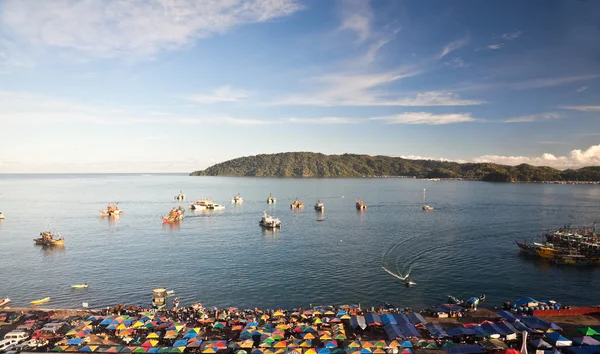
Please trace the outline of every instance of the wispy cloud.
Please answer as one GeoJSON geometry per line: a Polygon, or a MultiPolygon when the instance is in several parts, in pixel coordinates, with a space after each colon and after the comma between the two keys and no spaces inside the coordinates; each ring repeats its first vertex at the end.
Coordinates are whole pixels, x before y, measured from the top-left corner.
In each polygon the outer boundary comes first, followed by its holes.
{"type": "Polygon", "coordinates": [[[565,76],[561,77],[547,78],[533,79],[507,85],[511,88],[518,89],[530,89],[537,88],[552,87],[576,82],[594,79],[600,77],[600,74],[593,74],[589,75],[565,76]]]}
{"type": "Polygon", "coordinates": [[[185,99],[199,103],[211,103],[234,102],[239,101],[248,98],[249,94],[247,91],[241,90],[237,90],[228,85],[213,90],[213,92],[204,94],[195,94],[183,96],[185,99]]]}
{"type": "Polygon", "coordinates": [[[563,141],[538,141],[537,144],[548,145],[563,145],[568,143],[564,141],[563,141]]]}
{"type": "Polygon", "coordinates": [[[381,121],[387,124],[414,124],[437,125],[456,124],[458,123],[473,122],[477,120],[471,117],[470,113],[444,114],[435,114],[427,112],[408,112],[406,113],[382,117],[377,117],[369,118],[372,120],[381,121]]]}
{"type": "Polygon", "coordinates": [[[514,32],[504,33],[502,36],[502,38],[509,41],[512,40],[519,38],[522,34],[522,31],[516,31],[514,32]]]}
{"type": "Polygon", "coordinates": [[[503,47],[503,44],[492,44],[490,45],[489,45],[485,48],[492,50],[497,50],[503,47]]]}
{"type": "Polygon", "coordinates": [[[395,29],[390,33],[383,35],[373,43],[369,47],[365,54],[364,53],[363,60],[364,64],[369,64],[374,61],[379,50],[395,38],[399,31],[399,29],[395,29]]]}
{"type": "Polygon", "coordinates": [[[562,106],[561,108],[570,110],[574,110],[582,112],[593,112],[600,111],[600,105],[594,106],[595,105],[590,105],[588,106],[562,106]]]}
{"type": "Polygon", "coordinates": [[[438,56],[438,60],[444,57],[454,51],[462,47],[468,43],[468,38],[463,38],[455,41],[451,42],[444,46],[444,47],[441,52],[438,56]]]}
{"type": "Polygon", "coordinates": [[[372,12],[370,6],[369,1],[365,0],[343,0],[341,3],[341,16],[342,18],[339,30],[348,30],[353,32],[356,34],[358,43],[362,43],[370,37],[371,31],[372,12]]]}
{"type": "Polygon", "coordinates": [[[540,166],[549,166],[561,169],[572,168],[580,168],[586,166],[600,165],[600,145],[593,145],[584,150],[576,149],[572,150],[569,155],[563,156],[556,156],[549,153],[545,153],[540,156],[535,157],[519,156],[486,155],[473,159],[474,162],[490,162],[502,164],[515,165],[525,163],[540,166]]]}
{"type": "Polygon", "coordinates": [[[470,66],[470,64],[464,61],[460,56],[449,61],[447,61],[446,60],[445,65],[455,68],[465,68],[470,66]]]}
{"type": "Polygon", "coordinates": [[[4,38],[0,37],[0,75],[3,74],[9,73],[15,70],[32,67],[34,65],[33,61],[29,58],[19,46],[18,44],[11,40],[4,38]]]}
{"type": "Polygon", "coordinates": [[[305,124],[327,125],[350,124],[358,124],[361,120],[354,118],[332,117],[321,117],[319,118],[289,118],[285,120],[292,123],[305,124]]]}
{"type": "Polygon", "coordinates": [[[190,44],[196,39],[209,37],[226,31],[240,25],[267,21],[292,14],[302,8],[295,0],[248,0],[232,1],[208,0],[200,2],[192,1],[169,1],[147,0],[115,1],[43,1],[39,2],[12,0],[3,1],[3,10],[0,15],[0,28],[15,34],[19,40],[29,43],[41,44],[53,47],[72,49],[89,55],[101,57],[113,57],[125,55],[148,56],[163,50],[169,50],[190,44]]]}
{"type": "Polygon", "coordinates": [[[503,120],[503,122],[508,123],[524,123],[540,121],[550,120],[563,118],[564,116],[558,113],[548,112],[549,113],[544,113],[529,115],[522,116],[510,118],[503,120]]]}
{"type": "Polygon", "coordinates": [[[576,90],[577,92],[581,92],[585,91],[588,87],[589,86],[583,86],[581,87],[576,90]]]}

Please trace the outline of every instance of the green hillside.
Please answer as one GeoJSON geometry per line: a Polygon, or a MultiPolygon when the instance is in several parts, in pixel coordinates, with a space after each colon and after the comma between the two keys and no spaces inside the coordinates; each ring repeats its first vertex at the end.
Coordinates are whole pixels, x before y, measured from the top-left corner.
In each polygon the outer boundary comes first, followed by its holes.
{"type": "Polygon", "coordinates": [[[600,181],[600,167],[586,167],[576,170],[559,170],[549,167],[523,164],[516,166],[510,166],[491,163],[462,163],[428,160],[413,160],[395,157],[348,154],[338,155],[325,155],[320,153],[304,152],[288,152],[290,153],[266,154],[237,158],[214,165],[202,171],[196,171],[190,174],[196,176],[247,176],[270,177],[364,177],[387,176],[413,176],[419,178],[463,178],[487,181],[508,182],[521,181],[528,182],[551,181],[600,181]]]}

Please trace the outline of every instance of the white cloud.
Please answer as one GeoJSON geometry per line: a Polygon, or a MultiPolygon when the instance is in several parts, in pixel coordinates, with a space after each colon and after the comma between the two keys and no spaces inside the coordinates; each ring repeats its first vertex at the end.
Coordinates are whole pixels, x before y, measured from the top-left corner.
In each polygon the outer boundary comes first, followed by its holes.
{"type": "Polygon", "coordinates": [[[576,149],[571,151],[569,155],[563,156],[556,156],[547,152],[537,157],[517,156],[486,155],[473,159],[474,162],[490,162],[511,165],[516,165],[524,163],[539,166],[549,166],[561,169],[572,168],[580,168],[586,166],[593,166],[600,165],[600,145],[594,145],[585,150],[576,149]]]}
{"type": "Polygon", "coordinates": [[[503,39],[508,40],[513,40],[521,36],[522,35],[522,31],[516,31],[514,32],[504,33],[502,36],[503,39]]]}
{"type": "Polygon", "coordinates": [[[451,162],[463,163],[470,162],[465,160],[459,159],[451,159],[435,157],[425,157],[418,155],[402,155],[398,157],[400,157],[405,159],[416,160],[430,160],[434,161],[451,162]]]}
{"type": "Polygon", "coordinates": [[[216,89],[212,92],[207,94],[196,94],[184,96],[185,99],[199,103],[212,103],[233,102],[242,100],[248,97],[249,95],[247,91],[233,89],[231,86],[227,85],[216,89]]]}
{"type": "Polygon", "coordinates": [[[318,118],[289,118],[286,120],[292,123],[307,124],[327,125],[348,124],[355,124],[360,122],[360,120],[354,118],[332,117],[322,117],[318,118]]]}
{"type": "Polygon", "coordinates": [[[355,32],[358,42],[361,43],[368,39],[371,34],[371,29],[372,13],[369,2],[366,0],[343,0],[341,3],[341,10],[342,22],[340,25],[339,30],[347,30],[355,32]]]}
{"type": "Polygon", "coordinates": [[[449,43],[443,48],[442,52],[438,55],[438,59],[440,59],[444,57],[454,51],[462,47],[468,43],[468,38],[463,38],[449,43]]]}
{"type": "Polygon", "coordinates": [[[470,66],[470,64],[464,61],[461,57],[458,57],[444,63],[447,65],[454,68],[465,68],[470,66]]]}
{"type": "Polygon", "coordinates": [[[198,38],[204,38],[223,33],[234,27],[251,23],[264,22],[280,17],[290,15],[302,8],[295,0],[233,0],[229,1],[215,0],[192,1],[144,0],[116,1],[30,1],[8,0],[3,2],[3,10],[0,15],[0,28],[15,34],[17,39],[30,43],[72,49],[94,56],[103,57],[114,57],[124,55],[132,55],[143,56],[188,45],[198,38]]]}
{"type": "Polygon", "coordinates": [[[584,112],[591,112],[600,111],[600,105],[596,106],[591,105],[589,106],[564,106],[560,108],[566,109],[579,111],[584,112]]]}
{"type": "Polygon", "coordinates": [[[549,112],[548,113],[544,113],[529,115],[522,116],[510,118],[503,120],[503,122],[508,123],[523,123],[540,121],[545,120],[559,119],[565,117],[559,113],[549,112]]]}
{"type": "Polygon", "coordinates": [[[537,88],[552,87],[575,82],[589,80],[594,79],[600,77],[600,74],[594,74],[590,75],[585,75],[571,76],[548,78],[544,78],[528,80],[521,82],[507,85],[511,88],[518,89],[528,89],[537,88]]]}
{"type": "Polygon", "coordinates": [[[387,124],[414,124],[437,125],[455,124],[458,123],[473,122],[477,120],[471,117],[470,113],[442,114],[434,114],[427,112],[408,112],[406,113],[382,117],[374,117],[369,119],[381,121],[387,124]]]}
{"type": "Polygon", "coordinates": [[[581,92],[585,91],[588,87],[589,86],[583,86],[576,90],[577,92],[581,92]]]}
{"type": "Polygon", "coordinates": [[[0,37],[0,75],[3,74],[9,73],[16,69],[32,67],[34,64],[32,60],[24,53],[14,41],[3,38],[0,37]]]}
{"type": "Polygon", "coordinates": [[[503,44],[491,44],[493,45],[488,45],[487,48],[492,50],[496,50],[502,48],[503,46],[503,44]]]}

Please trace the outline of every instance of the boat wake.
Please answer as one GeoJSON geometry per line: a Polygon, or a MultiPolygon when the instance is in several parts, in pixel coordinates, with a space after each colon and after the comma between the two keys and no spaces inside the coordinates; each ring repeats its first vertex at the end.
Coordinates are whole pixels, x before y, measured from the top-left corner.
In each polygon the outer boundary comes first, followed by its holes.
{"type": "Polygon", "coordinates": [[[384,266],[382,266],[382,269],[389,274],[394,277],[403,281],[404,282],[409,285],[416,285],[416,283],[411,281],[410,281],[407,283],[406,282],[410,274],[410,270],[406,275],[402,276],[402,274],[399,275],[394,273],[389,270],[384,266]]]}

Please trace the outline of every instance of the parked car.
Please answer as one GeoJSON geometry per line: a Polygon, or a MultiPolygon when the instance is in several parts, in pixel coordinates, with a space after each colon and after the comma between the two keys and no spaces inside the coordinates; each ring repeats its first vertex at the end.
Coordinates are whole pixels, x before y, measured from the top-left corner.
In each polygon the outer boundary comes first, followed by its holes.
{"type": "Polygon", "coordinates": [[[24,331],[19,331],[15,330],[5,334],[4,339],[12,339],[16,340],[18,344],[23,342],[27,340],[30,337],[28,333],[24,331]]]}

